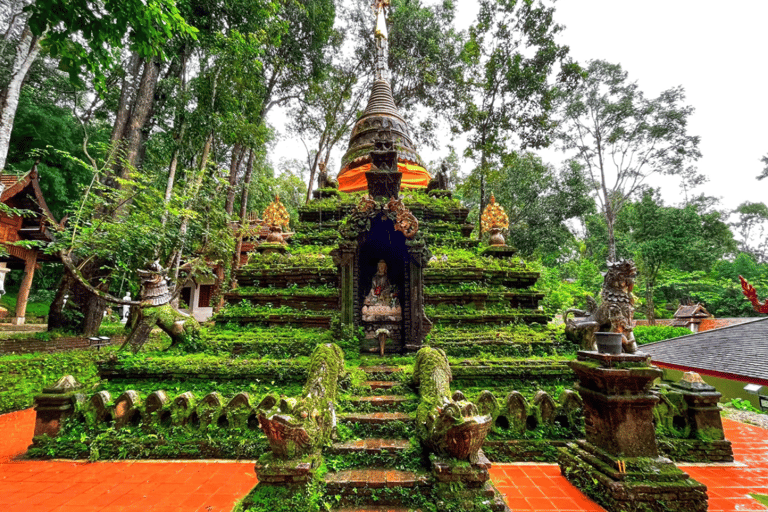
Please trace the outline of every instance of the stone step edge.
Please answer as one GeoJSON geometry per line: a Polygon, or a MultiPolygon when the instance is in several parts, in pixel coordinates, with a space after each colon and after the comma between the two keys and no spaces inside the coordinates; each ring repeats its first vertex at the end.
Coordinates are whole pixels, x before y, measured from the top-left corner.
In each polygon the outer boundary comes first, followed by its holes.
{"type": "Polygon", "coordinates": [[[408,471],[402,471],[390,469],[353,469],[336,472],[330,472],[325,475],[325,483],[329,489],[350,490],[354,488],[365,488],[369,489],[403,487],[420,487],[430,485],[431,479],[428,474],[419,474],[408,471]]]}
{"type": "Polygon", "coordinates": [[[413,398],[402,395],[372,395],[364,396],[352,396],[347,400],[351,403],[361,402],[364,403],[371,403],[376,404],[377,402],[404,403],[410,401],[418,401],[418,397],[413,398]]]}
{"type": "Polygon", "coordinates": [[[398,421],[406,423],[415,421],[413,417],[407,414],[398,412],[392,413],[377,412],[375,413],[349,413],[338,416],[342,422],[352,422],[370,424],[383,424],[398,421]]]}
{"type": "Polygon", "coordinates": [[[387,366],[360,366],[359,368],[366,373],[374,373],[389,374],[400,373],[403,371],[401,367],[387,366]]]}
{"type": "Polygon", "coordinates": [[[389,439],[370,438],[342,443],[333,443],[330,449],[330,453],[339,454],[359,452],[364,452],[372,454],[379,454],[385,451],[393,453],[406,450],[412,447],[409,439],[389,439]]]}

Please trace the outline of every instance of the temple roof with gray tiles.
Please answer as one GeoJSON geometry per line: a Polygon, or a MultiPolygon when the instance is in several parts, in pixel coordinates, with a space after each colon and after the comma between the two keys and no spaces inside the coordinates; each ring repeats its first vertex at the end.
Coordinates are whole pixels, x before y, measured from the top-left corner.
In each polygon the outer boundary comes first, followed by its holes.
{"type": "Polygon", "coordinates": [[[747,322],[644,345],[639,349],[651,355],[653,362],[676,369],[697,371],[701,373],[740,381],[760,383],[768,386],[768,317],[747,322]]]}

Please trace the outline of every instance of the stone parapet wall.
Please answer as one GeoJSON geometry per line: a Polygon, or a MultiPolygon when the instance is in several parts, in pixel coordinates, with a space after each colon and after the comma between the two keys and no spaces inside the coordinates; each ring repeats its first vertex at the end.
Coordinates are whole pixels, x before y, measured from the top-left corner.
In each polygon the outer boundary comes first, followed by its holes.
{"type": "MultiPolygon", "coordinates": [[[[85,349],[90,348],[90,342],[88,338],[84,337],[61,337],[46,341],[34,338],[18,339],[10,339],[0,340],[0,354],[22,354],[37,353],[51,353],[60,352],[77,349],[85,349]]],[[[124,337],[120,337],[113,337],[105,344],[110,345],[124,342],[124,337]]]]}

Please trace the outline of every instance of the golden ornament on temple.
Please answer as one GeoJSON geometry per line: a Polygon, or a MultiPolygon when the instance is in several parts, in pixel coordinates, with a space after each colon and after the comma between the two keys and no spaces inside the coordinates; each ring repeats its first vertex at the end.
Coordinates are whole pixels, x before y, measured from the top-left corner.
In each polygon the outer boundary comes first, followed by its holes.
{"type": "Polygon", "coordinates": [[[509,219],[503,207],[495,202],[495,198],[492,194],[489,204],[486,207],[481,217],[481,232],[490,232],[489,245],[499,247],[505,246],[505,241],[501,231],[508,228],[509,224],[509,219]]]}
{"type": "Polygon", "coordinates": [[[481,219],[481,230],[484,232],[488,232],[494,229],[507,229],[509,225],[509,219],[503,207],[499,204],[495,202],[495,198],[492,194],[490,200],[483,213],[481,219]]]}
{"type": "Polygon", "coordinates": [[[271,227],[277,227],[286,228],[289,226],[290,216],[287,210],[280,200],[279,195],[276,195],[275,200],[267,206],[263,214],[263,218],[266,224],[271,227]]]}

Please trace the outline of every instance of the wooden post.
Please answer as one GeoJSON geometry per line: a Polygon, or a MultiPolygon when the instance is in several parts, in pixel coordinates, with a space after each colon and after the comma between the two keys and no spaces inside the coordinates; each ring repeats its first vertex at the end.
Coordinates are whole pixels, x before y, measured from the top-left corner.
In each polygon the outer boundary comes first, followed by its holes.
{"type": "Polygon", "coordinates": [[[29,250],[25,259],[25,273],[21,283],[16,303],[15,316],[12,321],[12,325],[23,325],[25,322],[25,316],[27,303],[33,280],[35,269],[37,262],[37,252],[33,250],[29,250]]]}

